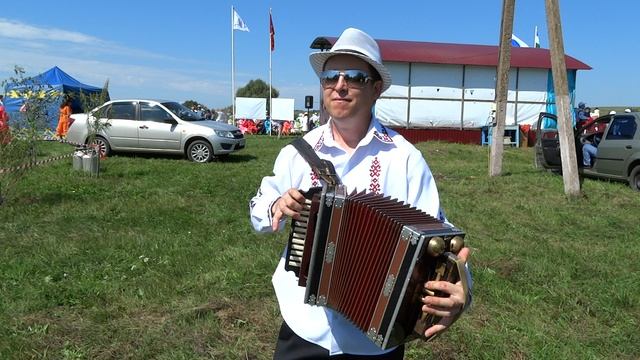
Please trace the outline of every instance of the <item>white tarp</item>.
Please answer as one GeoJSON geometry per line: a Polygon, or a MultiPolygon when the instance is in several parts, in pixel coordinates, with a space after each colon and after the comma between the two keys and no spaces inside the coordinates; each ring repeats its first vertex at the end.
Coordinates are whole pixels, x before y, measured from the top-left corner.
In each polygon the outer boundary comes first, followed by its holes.
{"type": "Polygon", "coordinates": [[[460,127],[461,109],[461,101],[437,100],[432,100],[412,99],[410,103],[410,112],[409,121],[411,126],[416,127],[460,127]]]}
{"type": "Polygon", "coordinates": [[[294,99],[284,98],[273,98],[272,101],[271,119],[276,120],[285,120],[290,121],[294,120],[294,114],[295,104],[294,99]]]}
{"type": "Polygon", "coordinates": [[[494,121],[491,117],[491,111],[494,106],[493,102],[466,101],[464,102],[463,119],[463,123],[465,128],[475,128],[490,125],[494,121]]]}
{"type": "Polygon", "coordinates": [[[407,120],[408,100],[404,99],[380,99],[376,101],[375,110],[375,114],[381,121],[387,125],[399,127],[407,127],[407,120]]]}
{"type": "Polygon", "coordinates": [[[236,118],[241,119],[241,118],[248,119],[266,119],[266,98],[254,98],[236,97],[236,118]]]}

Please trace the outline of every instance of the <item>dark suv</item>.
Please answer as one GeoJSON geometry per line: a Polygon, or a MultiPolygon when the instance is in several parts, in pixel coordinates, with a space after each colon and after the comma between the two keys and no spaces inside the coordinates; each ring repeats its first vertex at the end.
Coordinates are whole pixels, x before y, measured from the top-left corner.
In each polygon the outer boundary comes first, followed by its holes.
{"type": "MultiPolygon", "coordinates": [[[[585,176],[627,181],[634,190],[640,190],[640,112],[607,115],[581,123],[574,131],[574,137],[579,168],[581,173],[585,176]],[[583,167],[582,147],[584,143],[592,142],[596,136],[601,139],[597,148],[597,155],[591,167],[583,167]]],[[[537,126],[535,152],[536,150],[536,164],[544,168],[554,170],[561,171],[561,159],[556,115],[548,113],[540,113],[537,126]]]]}

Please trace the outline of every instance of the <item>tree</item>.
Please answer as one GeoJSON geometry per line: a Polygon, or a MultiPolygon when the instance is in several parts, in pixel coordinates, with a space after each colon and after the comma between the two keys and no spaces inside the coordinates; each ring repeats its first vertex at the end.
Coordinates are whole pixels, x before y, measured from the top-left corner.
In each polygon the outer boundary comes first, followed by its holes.
{"type": "Polygon", "coordinates": [[[190,109],[197,110],[208,110],[208,107],[202,104],[201,104],[194,100],[186,100],[182,105],[190,109]]]}
{"type": "MultiPolygon", "coordinates": [[[[247,85],[237,90],[236,95],[238,97],[261,98],[267,99],[267,111],[270,112],[269,95],[269,85],[259,78],[255,80],[250,80],[247,85]]],[[[272,87],[271,88],[271,96],[274,98],[278,98],[279,94],[278,90],[272,87]]]]}
{"type": "Polygon", "coordinates": [[[15,76],[2,82],[2,87],[9,83],[17,85],[14,91],[14,96],[26,99],[23,107],[17,117],[12,120],[12,138],[7,142],[0,142],[0,169],[4,169],[0,173],[0,204],[9,197],[14,187],[25,174],[36,165],[36,157],[38,153],[38,144],[49,117],[49,111],[55,104],[60,94],[53,90],[50,85],[41,83],[37,78],[25,77],[25,69],[15,65],[14,72],[15,76]]]}
{"type": "MultiPolygon", "coordinates": [[[[238,97],[263,98],[269,98],[269,85],[259,78],[255,80],[250,80],[247,85],[237,90],[236,95],[238,97]]],[[[278,90],[272,87],[272,97],[275,98],[279,97],[279,93],[278,90]]]]}
{"type": "Polygon", "coordinates": [[[86,94],[81,90],[79,94],[83,110],[87,119],[87,142],[88,148],[81,149],[83,153],[90,156],[92,161],[90,167],[85,169],[92,175],[99,175],[100,165],[100,156],[103,155],[101,151],[107,151],[100,148],[106,144],[105,140],[98,137],[99,133],[111,126],[110,120],[101,119],[101,116],[90,112],[108,100],[108,91],[109,81],[107,78],[102,89],[99,93],[94,93],[86,94]]]}

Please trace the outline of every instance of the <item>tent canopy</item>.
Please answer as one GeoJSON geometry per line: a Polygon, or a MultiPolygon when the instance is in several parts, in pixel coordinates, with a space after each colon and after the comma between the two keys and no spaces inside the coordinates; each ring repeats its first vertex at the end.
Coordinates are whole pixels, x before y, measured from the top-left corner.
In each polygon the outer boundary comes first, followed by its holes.
{"type": "MultiPolygon", "coordinates": [[[[101,92],[102,88],[82,83],[65,72],[56,66],[54,67],[38,75],[27,79],[20,83],[10,83],[5,86],[5,100],[4,102],[7,112],[12,113],[19,112],[20,108],[25,102],[23,95],[26,91],[32,90],[37,91],[53,91],[57,99],[49,112],[49,124],[54,125],[57,121],[59,111],[58,106],[67,95],[72,99],[72,112],[77,113],[83,111],[79,93],[90,94],[97,94],[101,92]]],[[[110,99],[107,93],[106,100],[110,99]]]]}

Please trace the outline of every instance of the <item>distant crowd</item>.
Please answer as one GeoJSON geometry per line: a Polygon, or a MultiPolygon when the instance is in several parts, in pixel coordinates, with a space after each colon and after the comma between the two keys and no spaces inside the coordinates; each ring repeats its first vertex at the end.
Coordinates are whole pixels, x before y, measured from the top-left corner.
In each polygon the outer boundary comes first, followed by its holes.
{"type": "Polygon", "coordinates": [[[245,134],[281,135],[288,135],[303,134],[320,125],[319,121],[319,117],[317,113],[312,113],[310,118],[306,112],[301,112],[294,121],[271,120],[268,116],[265,120],[242,119],[237,119],[237,127],[245,134]]]}
{"type": "MultiPolygon", "coordinates": [[[[599,107],[595,107],[593,110],[589,107],[583,102],[579,102],[578,107],[574,109],[576,122],[576,126],[577,126],[586,121],[591,119],[595,119],[601,116],[599,107]]],[[[625,108],[623,113],[628,113],[632,112],[632,108],[625,108]]],[[[615,115],[617,112],[614,110],[610,110],[608,114],[611,115],[615,115]]]]}

